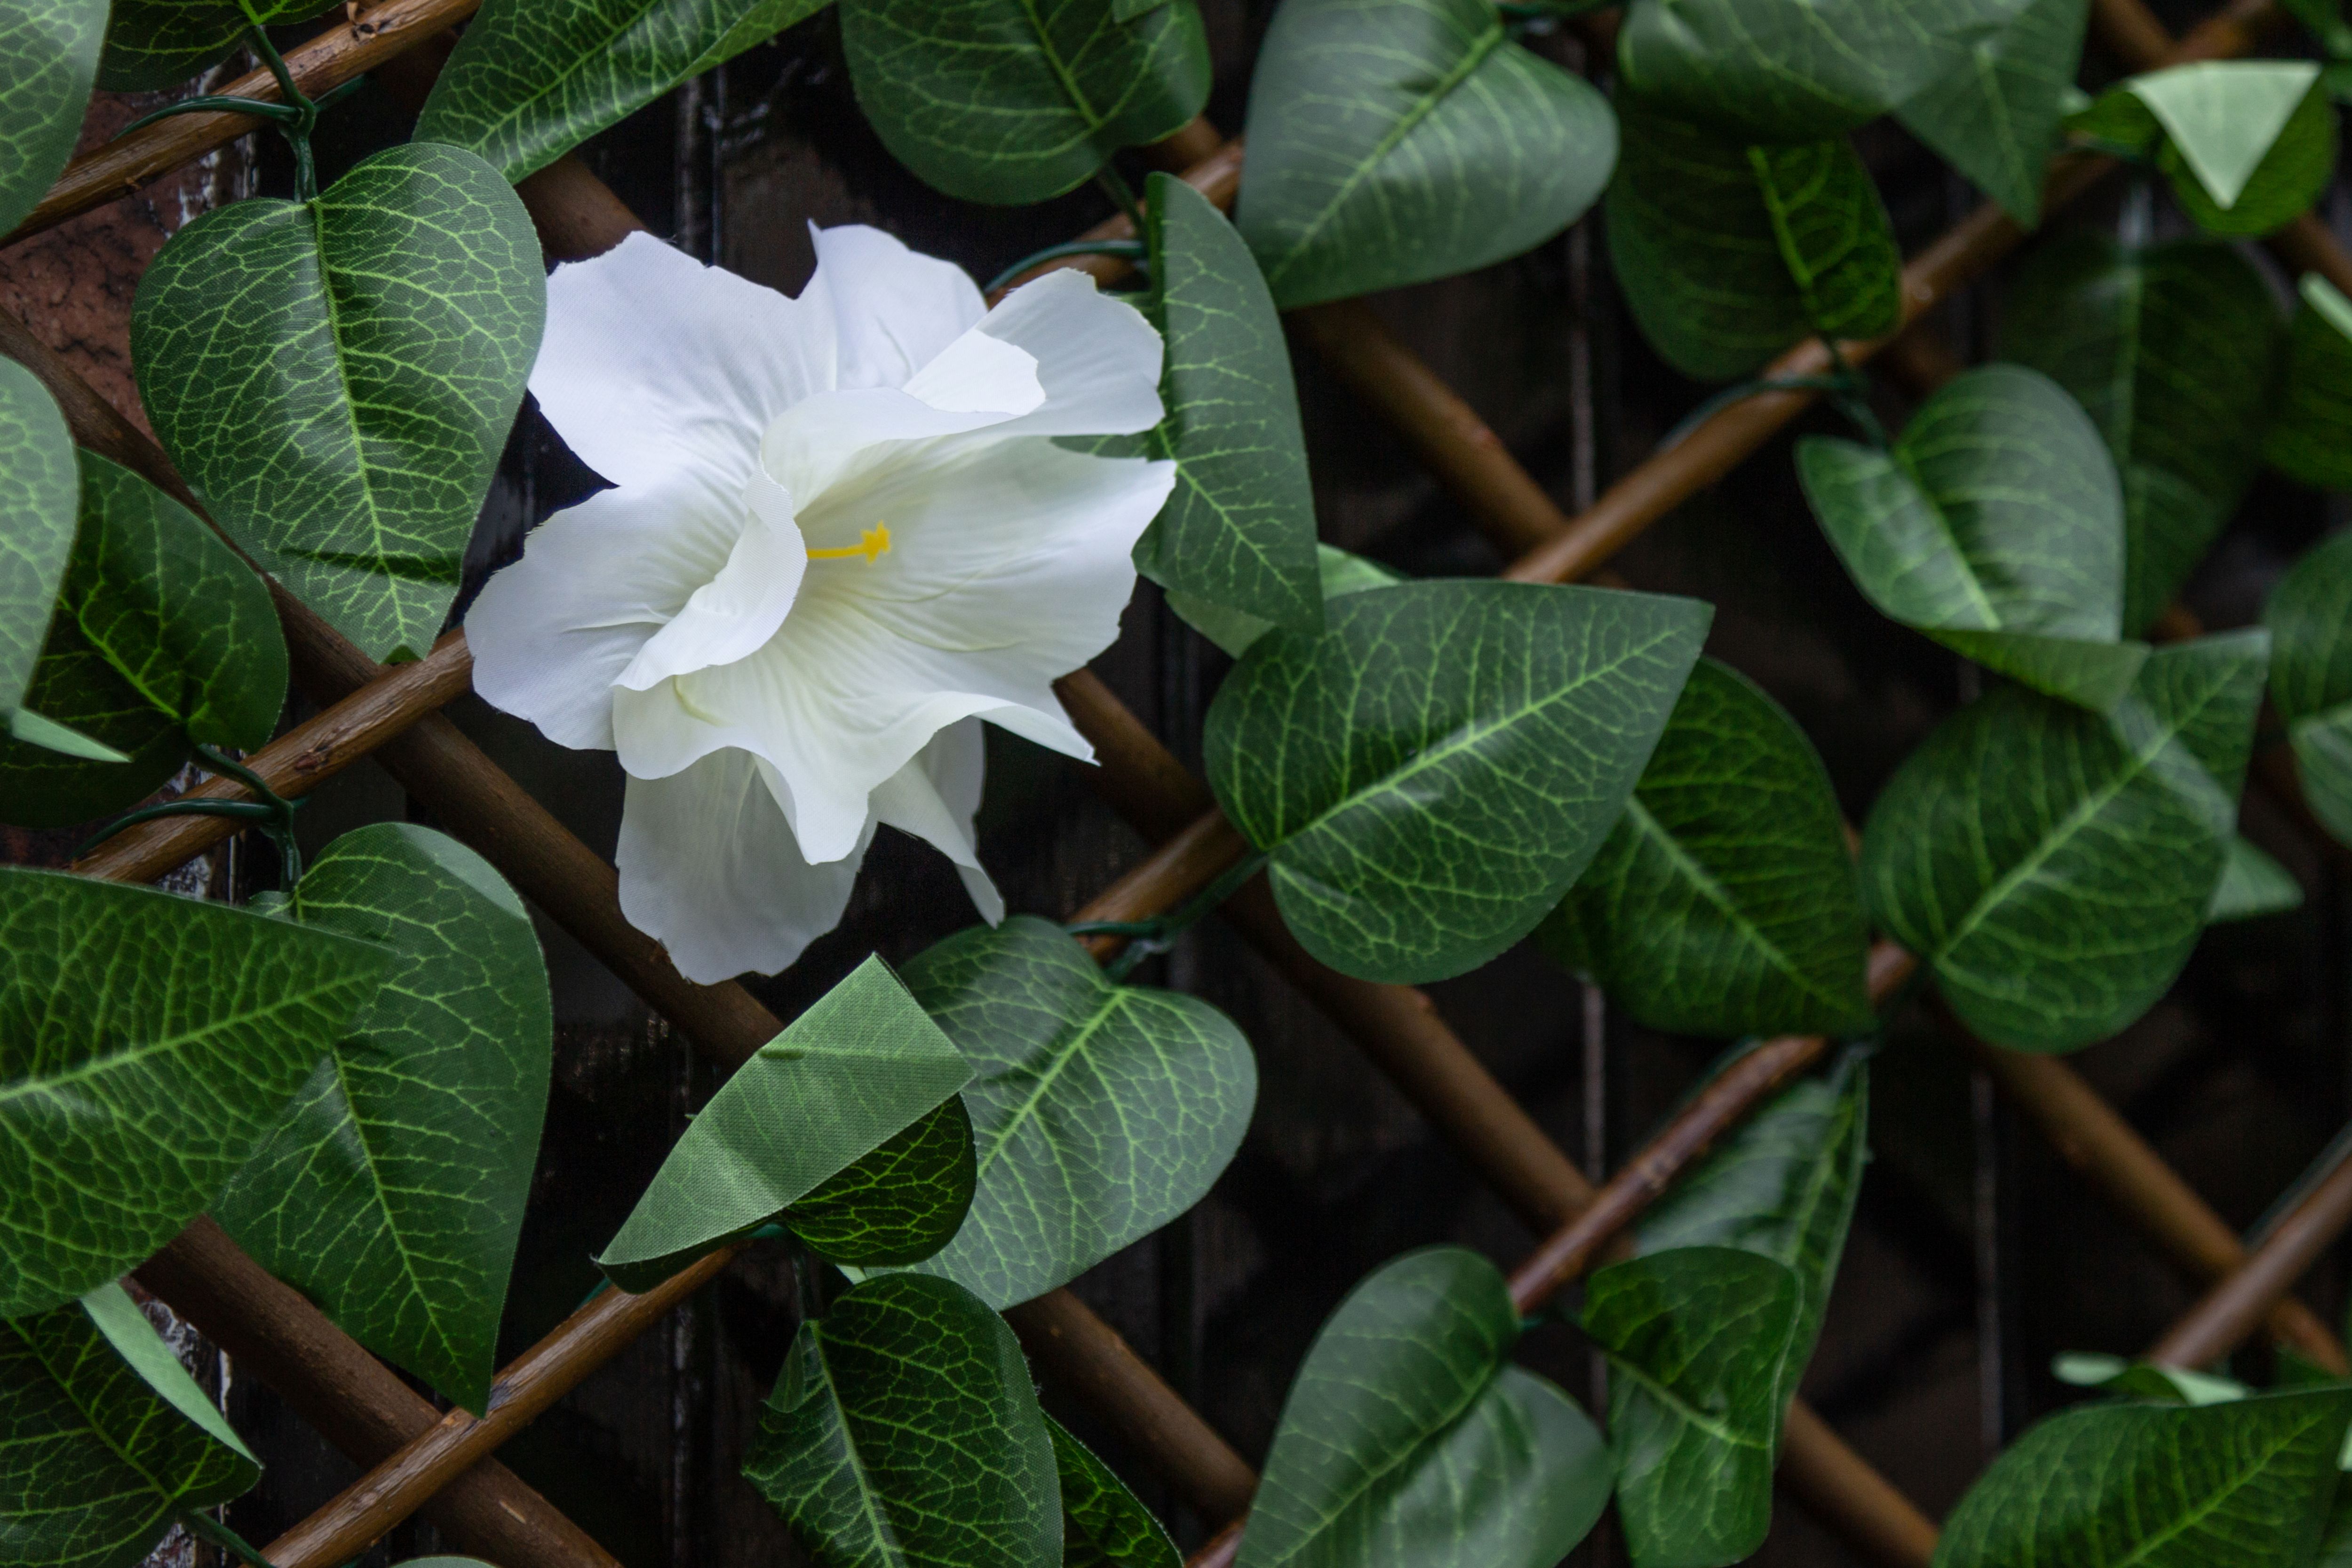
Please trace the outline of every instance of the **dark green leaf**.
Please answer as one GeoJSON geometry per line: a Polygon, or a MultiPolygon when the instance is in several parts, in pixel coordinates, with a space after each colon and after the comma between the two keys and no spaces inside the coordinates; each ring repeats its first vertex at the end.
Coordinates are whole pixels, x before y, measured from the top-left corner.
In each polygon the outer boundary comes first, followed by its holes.
{"type": "Polygon", "coordinates": [[[208,213],[175,235],[142,277],[133,308],[132,345],[142,395],[160,439],[217,520],[265,568],[374,658],[422,654],[438,633],[456,591],[465,549],[523,392],[544,319],[545,286],[537,238],[520,199],[495,169],[458,148],[419,143],[381,152],[354,167],[313,204],[250,199],[208,213]]]}
{"type": "Polygon", "coordinates": [[[2304,902],[2300,883],[2275,859],[2242,836],[2233,837],[2227,849],[2222,872],[2208,906],[2206,919],[2210,924],[2245,920],[2295,909],[2304,902]]]}
{"type": "Polygon", "coordinates": [[[992,1306],[1010,1306],[1051,1290],[1192,1207],[1232,1158],[1247,1126],[1256,1087],[1255,1064],[1242,1033],[1210,1004],[1172,992],[1112,984],[1075,940],[1045,920],[1018,915],[993,928],[973,927],[928,949],[905,967],[907,987],[979,1073],[962,1093],[975,1121],[980,1181],[968,1223],[923,1269],[958,1281],[992,1306]]]}
{"type": "MultiPolygon", "coordinates": [[[[110,91],[131,92],[156,90],[182,84],[249,40],[250,27],[244,7],[236,0],[114,0],[110,23],[106,27],[104,57],[99,63],[98,85],[110,91]]],[[[314,0],[251,0],[253,13],[267,24],[289,23],[313,18],[334,7],[314,0]]]]}
{"type": "MultiPolygon", "coordinates": [[[[1178,616],[1231,657],[1239,658],[1275,622],[1176,591],[1168,591],[1168,605],[1178,616]]],[[[1352,593],[1390,586],[1403,580],[1401,575],[1366,559],[1318,542],[1317,555],[1320,593],[1326,601],[1352,593]]]]}
{"type": "Polygon", "coordinates": [[[519,898],[480,856],[438,833],[408,824],[384,822],[338,838],[300,879],[289,908],[298,922],[373,942],[395,956],[384,985],[302,1087],[275,1134],[212,1207],[215,1217],[265,1268],[320,1302],[344,1331],[478,1415],[489,1392],[497,1335],[545,1113],[552,1048],[549,980],[529,915],[519,898]]]}
{"type": "Polygon", "coordinates": [[[2312,1568],[2352,1568],[2352,1476],[2339,1476],[2316,1557],[2313,1560],[2312,1568]]]}
{"type": "Polygon", "coordinates": [[[1865,893],[1886,931],[1927,962],[1953,1010],[1980,1037],[2020,1050],[2072,1051],[2117,1031],[2155,1003],[2179,972],[2201,930],[2231,838],[2265,668],[2268,636],[2255,630],[2168,646],[2151,654],[2126,699],[2101,716],[2009,686],[1993,692],[1945,722],[1892,778],[1869,815],[1861,855],[1865,893]]]}
{"type": "Polygon", "coordinates": [[[2352,1388],[2271,1395],[2212,1405],[2101,1403],[2069,1409],[2037,1425],[2006,1450],[1955,1509],[1933,1561],[1937,1568],[2273,1568],[2309,1563],[2337,1487],[2336,1452],[2352,1413],[2352,1388]]]}
{"type": "Polygon", "coordinates": [[[2306,800],[2315,816],[2337,839],[2352,844],[2352,534],[2339,534],[2309,549],[2274,590],[2263,616],[2273,639],[2271,695],[2280,718],[2285,723],[2306,800]]]}
{"type": "Polygon", "coordinates": [[[1920,407],[1892,452],[1826,437],[1807,437],[1797,447],[1798,471],[1812,509],[1856,583],[1880,610],[2002,674],[2088,707],[2103,710],[2122,698],[2147,653],[2143,645],[2117,643],[2123,607],[2124,533],[2120,486],[2097,430],[2065,391],[2035,371],[1994,364],[1959,375],[1920,407]]]}
{"type": "Polygon", "coordinates": [[[1843,134],[1905,102],[1956,68],[1963,45],[1999,27],[2009,7],[1998,0],[1634,0],[1618,37],[1618,65],[1627,89],[1656,100],[1664,110],[1707,124],[1719,134],[1743,141],[1792,142],[1843,134]]]}
{"type": "Polygon", "coordinates": [[[1040,1568],[1062,1557],[1062,1527],[1055,1457],[1020,1348],[1003,1320],[951,1281],[896,1273],[866,1282],[843,1296],[822,1321],[802,1324],[751,1444],[743,1473],[830,1568],[1040,1568]]]}
{"type": "Polygon", "coordinates": [[[1800,1305],[1782,1381],[1784,1396],[1793,1395],[1820,1333],[1867,1162],[1868,1074],[1866,1057],[1859,1051],[1848,1051],[1825,1079],[1805,1079],[1781,1092],[1648,1210],[1635,1233],[1638,1256],[1702,1246],[1732,1248],[1770,1258],[1792,1270],[1800,1294],[1800,1305]]]}
{"type": "Polygon", "coordinates": [[[0,816],[29,825],[69,824],[119,810],[149,794],[186,759],[189,741],[250,749],[263,745],[276,727],[287,691],[289,656],[267,585],[199,518],[131,472],[89,452],[81,452],[79,528],[26,705],[131,756],[127,765],[90,761],[0,738],[0,816]]]}
{"type": "Polygon", "coordinates": [[[2089,6],[2086,0],[2024,0],[2006,7],[2006,20],[1998,27],[1958,41],[1957,57],[1942,74],[1897,109],[1903,126],[2000,204],[2022,226],[2032,227],[2039,220],[2046,162],[2060,146],[2066,95],[2074,86],[2089,6]]]}
{"type": "Polygon", "coordinates": [[[1831,339],[1867,339],[1892,331],[1901,319],[1901,259],[1889,217],[1867,171],[1843,138],[1827,141],[1748,148],[1748,156],[1786,268],[1797,285],[1811,328],[1831,339]]]}
{"type": "Polygon", "coordinates": [[[2003,355],[2049,375],[2078,401],[2107,444],[2122,486],[2126,543],[2122,631],[2137,636],[2173,597],[2218,537],[2254,476],[2279,357],[2276,310],[2262,276],[2228,246],[2188,241],[2126,250],[2101,235],[2077,232],[2039,248],[2022,264],[2002,304],[2003,355]]]}
{"type": "Polygon", "coordinates": [[[0,1315],[40,1312],[80,1295],[152,1254],[207,1205],[271,1131],[283,1107],[331,1040],[342,1034],[384,976],[389,956],[363,942],[220,905],[63,874],[11,870],[0,873],[0,1315]]]}
{"type": "Polygon", "coordinates": [[[79,138],[109,17],[106,0],[9,0],[0,10],[0,76],[6,85],[0,99],[0,235],[12,231],[46,194],[66,165],[79,138]]]}
{"type": "Polygon", "coordinates": [[[1024,204],[1055,196],[1088,180],[1118,149],[1171,136],[1201,112],[1210,87],[1210,60],[1202,19],[1193,0],[1174,0],[1120,18],[1111,0],[1071,0],[1047,8],[1024,0],[840,0],[842,36],[859,102],[887,148],[922,179],[950,196],[981,203],[1024,204]]]}
{"type": "Polygon", "coordinates": [[[1246,128],[1249,151],[1234,220],[1260,260],[1276,302],[1286,308],[1449,276],[1518,255],[1568,226],[1601,193],[1616,156],[1616,131],[1605,100],[1582,79],[1511,42],[1491,0],[1284,0],[1268,28],[1254,71],[1246,128]]]}
{"type": "Polygon", "coordinates": [[[1135,552],[1138,569],[1165,588],[1265,620],[1313,631],[1322,623],[1314,507],[1288,352],[1271,297],[1246,245],[1208,199],[1180,179],[1155,173],[1150,183],[1150,233],[1158,317],[1168,346],[1161,391],[1168,414],[1151,438],[1151,453],[1178,462],[1176,489],[1135,552]]]}
{"type": "Polygon", "coordinates": [[[1643,1568],[1713,1568],[1739,1561],[1759,1547],[1769,1526],[1772,1479],[1790,1379],[1784,1374],[1804,1304],[1797,1277],[1785,1264],[1754,1252],[1704,1245],[1654,1253],[1597,1271],[1588,1284],[1582,1327],[1611,1359],[1611,1442],[1619,1468],[1618,1508],[1632,1558],[1643,1568]]]}
{"type": "Polygon", "coordinates": [[[1694,668],[1626,810],[1594,859],[1538,936],[1560,962],[1591,974],[1629,1015],[1649,1027],[1685,1033],[1853,1032],[1868,1027],[1872,1014],[1864,981],[1866,933],[1858,882],[1829,775],[1804,734],[1768,695],[1735,672],[1705,658],[1694,668]]]}
{"type": "Polygon", "coordinates": [[[971,1208],[978,1178],[974,1133],[963,1099],[952,1095],[935,1109],[835,1175],[785,1210],[782,1219],[803,1242],[826,1259],[856,1268],[912,1264],[932,1256],[953,1239],[971,1208]]]}
{"type": "Polygon", "coordinates": [[[1432,1568],[1552,1568],[1592,1527],[1608,1498],[1612,1471],[1601,1437],[1574,1403],[1551,1384],[1507,1362],[1520,1329],[1505,1281],[1486,1260],[1457,1247],[1408,1252],[1360,1282],[1320,1330],[1287,1396],[1238,1553],[1237,1568],[1342,1568],[1363,1563],[1409,1563],[1432,1568]]]}
{"type": "MultiPolygon", "coordinates": [[[[783,1216],[833,1177],[930,1113],[971,1080],[973,1069],[877,957],[870,957],[740,1067],[695,1118],[598,1263],[624,1290],[643,1291],[700,1256],[783,1216]]],[[[827,1214],[812,1222],[829,1235],[838,1229],[838,1220],[827,1214]]]]}
{"type": "Polygon", "coordinates": [[[1108,1466],[1048,1416],[1044,1419],[1055,1451],[1063,1515],[1063,1568],[1181,1568],[1181,1557],[1162,1526],[1108,1466]]]}
{"type": "Polygon", "coordinates": [[[2221,235],[2254,235],[2269,233],[2307,210],[2326,186],[2334,167],[2336,145],[2336,110],[2313,62],[2202,61],[2136,78],[2123,88],[2147,107],[2165,132],[2155,155],[2184,208],[2201,227],[2221,235]]]}
{"type": "Polygon", "coordinates": [[[260,1467],[119,1286],[109,1281],[83,1300],[0,1322],[0,1563],[54,1568],[125,1568],[141,1561],[182,1511],[217,1505],[251,1489],[260,1467]]]}
{"type": "Polygon", "coordinates": [[[2300,299],[2291,329],[2286,368],[2276,413],[2265,434],[2262,455],[2274,468],[2304,483],[2332,489],[2352,488],[2352,303],[2322,276],[2306,273],[2299,285],[2300,299]]]}
{"type": "Polygon", "coordinates": [[[824,0],[489,0],[470,22],[418,119],[416,139],[453,144],[479,154],[510,181],[519,181],[696,75],[717,66],[821,9],[824,0]]]}
{"type": "Polygon", "coordinates": [[[1697,653],[1711,612],[1698,601],[1612,591],[1485,581],[1427,581],[1349,596],[1327,604],[1329,630],[1314,637],[1279,628],[1255,643],[1223,685],[1208,714],[1203,743],[1211,785],[1236,826],[1270,857],[1274,894],[1290,927],[1320,960],[1364,978],[1411,983],[1459,974],[1496,956],[1530,931],[1559,900],[1622,812],[1697,653]]]}
{"type": "Polygon", "coordinates": [[[43,647],[75,538],[79,483],[73,442],[60,410],[36,377],[12,360],[0,359],[0,514],[9,520],[5,537],[0,535],[0,718],[13,713],[23,700],[43,647]]]}

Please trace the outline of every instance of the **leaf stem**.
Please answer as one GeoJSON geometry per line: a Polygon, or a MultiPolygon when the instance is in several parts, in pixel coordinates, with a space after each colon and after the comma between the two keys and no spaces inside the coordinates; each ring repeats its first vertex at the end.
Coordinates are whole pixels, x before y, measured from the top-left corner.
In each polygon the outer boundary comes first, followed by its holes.
{"type": "Polygon", "coordinates": [[[223,1522],[199,1511],[187,1509],[180,1513],[179,1521],[190,1533],[257,1568],[274,1568],[262,1553],[223,1522]]]}
{"type": "Polygon", "coordinates": [[[1171,949],[1176,938],[1216,908],[1265,867],[1268,855],[1255,852],[1235,862],[1191,900],[1173,912],[1150,920],[1079,922],[1064,926],[1072,936],[1104,936],[1129,938],[1129,946],[1105,967],[1105,974],[1115,982],[1120,981],[1145,959],[1171,949]]]}
{"type": "Polygon", "coordinates": [[[1069,256],[1097,254],[1121,256],[1141,267],[1148,249],[1142,241],[1129,239],[1105,239],[1065,242],[1045,247],[1023,257],[1007,267],[988,284],[984,292],[992,295],[1023,275],[1044,263],[1069,256]]]}
{"type": "Polygon", "coordinates": [[[1095,182],[1113,201],[1131,224],[1139,239],[1148,232],[1144,210],[1134,192],[1114,163],[1107,162],[1097,171],[1095,182]]]}

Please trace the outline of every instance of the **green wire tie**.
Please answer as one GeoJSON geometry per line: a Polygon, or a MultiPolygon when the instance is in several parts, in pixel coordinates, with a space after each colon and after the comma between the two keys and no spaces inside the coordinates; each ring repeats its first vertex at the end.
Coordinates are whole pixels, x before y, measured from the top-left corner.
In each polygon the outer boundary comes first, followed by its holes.
{"type": "Polygon", "coordinates": [[[270,840],[281,858],[281,884],[289,889],[302,873],[302,856],[293,831],[294,816],[302,802],[279,796],[257,773],[211,747],[198,744],[191,748],[205,771],[236,780],[258,798],[252,800],[184,798],[134,810],[108,823],[78,848],[73,858],[79,860],[125,830],[146,821],[181,816],[203,815],[219,817],[251,824],[270,840]]]}
{"type": "Polygon", "coordinates": [[[1178,937],[1216,908],[1262,869],[1269,856],[1259,852],[1244,858],[1229,868],[1193,898],[1172,913],[1146,921],[1091,921],[1066,924],[1065,932],[1075,937],[1100,936],[1128,938],[1129,946],[1104,967],[1107,977],[1115,982],[1122,980],[1141,962],[1170,950],[1178,937]]]}
{"type": "Polygon", "coordinates": [[[253,47],[278,83],[284,101],[277,103],[226,95],[207,94],[172,104],[130,122],[117,138],[173,115],[200,112],[224,112],[255,116],[275,126],[288,142],[295,159],[297,199],[308,204],[319,195],[310,138],[322,110],[355,93],[366,79],[356,76],[315,101],[303,93],[248,0],[238,0],[250,27],[253,47]]]}

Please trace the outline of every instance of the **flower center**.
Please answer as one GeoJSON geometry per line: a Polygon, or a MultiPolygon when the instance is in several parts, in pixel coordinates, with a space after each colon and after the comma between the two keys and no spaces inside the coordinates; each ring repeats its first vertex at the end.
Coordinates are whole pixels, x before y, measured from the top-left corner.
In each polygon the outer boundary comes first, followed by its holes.
{"type": "Polygon", "coordinates": [[[870,564],[879,556],[889,551],[893,546],[888,526],[885,520],[862,532],[860,544],[852,546],[807,549],[807,557],[811,560],[859,558],[870,564]]]}

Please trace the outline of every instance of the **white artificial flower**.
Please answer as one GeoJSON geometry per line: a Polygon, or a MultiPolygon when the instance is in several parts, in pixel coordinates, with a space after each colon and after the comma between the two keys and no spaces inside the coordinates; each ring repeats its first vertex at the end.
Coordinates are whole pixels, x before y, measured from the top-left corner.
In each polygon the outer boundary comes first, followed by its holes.
{"type": "Polygon", "coordinates": [[[615,486],[551,517],[530,537],[523,559],[489,580],[466,621],[480,693],[565,746],[616,749],[628,779],[618,854],[623,911],[698,982],[781,969],[839,919],[877,821],[925,838],[951,858],[986,919],[1003,908],[972,847],[982,777],[981,718],[1081,759],[1092,757],[1050,686],[1112,643],[1135,580],[1129,553],[1172,489],[1173,464],[1082,455],[1051,438],[1140,432],[1159,422],[1161,342],[1146,319],[1073,270],[1053,272],[989,309],[965,273],[867,227],[817,231],[818,271],[797,299],[696,262],[646,234],[551,277],[545,340],[529,384],[543,413],[579,457],[615,486]]]}

